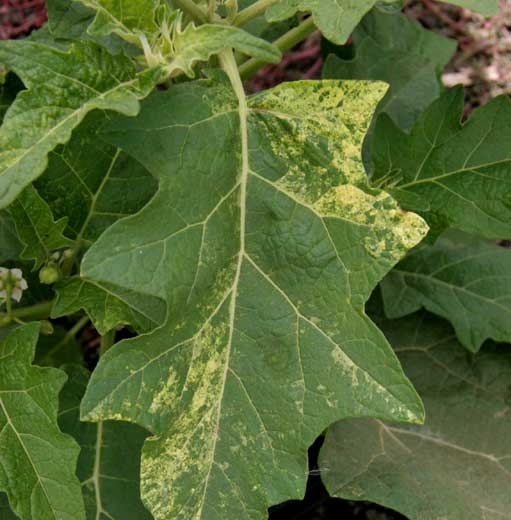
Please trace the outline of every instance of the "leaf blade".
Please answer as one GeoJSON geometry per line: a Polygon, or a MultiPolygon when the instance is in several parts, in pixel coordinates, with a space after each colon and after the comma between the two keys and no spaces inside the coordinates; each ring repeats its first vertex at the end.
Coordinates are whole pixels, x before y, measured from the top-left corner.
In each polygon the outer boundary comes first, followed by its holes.
{"type": "Polygon", "coordinates": [[[108,283],[100,284],[86,278],[73,277],[60,284],[56,288],[56,300],[52,310],[52,319],[68,315],[83,309],[85,310],[99,333],[103,335],[119,326],[130,326],[139,332],[148,332],[162,323],[165,315],[165,305],[158,299],[120,288],[108,283]]]}
{"type": "Polygon", "coordinates": [[[18,237],[25,246],[19,258],[34,261],[34,271],[49,260],[53,251],[72,246],[73,242],[64,236],[63,232],[67,224],[67,217],[55,221],[49,206],[32,185],[28,185],[21,193],[9,209],[11,216],[13,217],[18,237]]]}
{"type": "Polygon", "coordinates": [[[2,361],[0,368],[0,382],[2,386],[2,396],[0,400],[2,431],[0,449],[3,470],[0,474],[0,486],[7,494],[13,510],[24,520],[44,520],[85,519],[79,483],[74,474],[78,450],[76,443],[58,429],[56,422],[58,401],[58,394],[65,380],[65,374],[57,369],[31,366],[40,324],[34,323],[14,330],[0,346],[2,361]]]}
{"type": "Polygon", "coordinates": [[[328,431],[326,442],[320,454],[320,467],[326,487],[333,495],[356,500],[370,500],[389,507],[417,520],[431,520],[444,517],[477,520],[504,518],[509,510],[510,498],[504,490],[509,488],[510,477],[507,439],[511,428],[507,384],[511,361],[508,350],[492,345],[474,356],[464,352],[447,323],[424,313],[418,313],[415,317],[385,322],[382,326],[395,348],[405,368],[424,399],[427,415],[426,424],[420,427],[409,427],[365,419],[339,422],[328,431]]]}
{"type": "Polygon", "coordinates": [[[142,80],[137,78],[132,63],[126,58],[112,57],[98,45],[88,42],[74,44],[69,52],[64,52],[40,43],[25,41],[3,41],[0,46],[0,61],[17,74],[28,89],[20,93],[6,115],[0,131],[0,142],[2,149],[0,156],[0,206],[4,207],[14,200],[24,187],[37,178],[46,168],[47,154],[59,144],[67,142],[74,127],[80,123],[89,111],[96,109],[115,110],[130,116],[138,112],[138,99],[146,95],[155,84],[148,71],[142,80]]]}
{"type": "Polygon", "coordinates": [[[409,130],[419,115],[441,92],[441,84],[439,80],[439,71],[443,69],[453,54],[456,46],[455,42],[425,29],[416,22],[399,13],[390,14],[374,9],[366,15],[353,34],[353,40],[355,48],[355,57],[349,60],[340,58],[334,54],[329,55],[323,69],[323,78],[328,79],[368,79],[384,81],[390,85],[389,90],[375,113],[386,112],[401,129],[409,130]]]}
{"type": "Polygon", "coordinates": [[[491,239],[498,239],[509,235],[510,212],[508,200],[510,156],[507,145],[507,137],[511,131],[510,124],[511,104],[505,96],[498,97],[475,112],[464,125],[460,124],[463,101],[463,88],[455,88],[448,91],[432,104],[419,119],[409,135],[401,131],[384,115],[380,116],[376,124],[373,152],[374,170],[373,179],[376,185],[387,186],[404,208],[417,211],[423,215],[437,234],[450,227],[491,239]]]}
{"type": "Polygon", "coordinates": [[[372,111],[386,88],[380,83],[300,82],[282,86],[245,104],[243,96],[235,97],[224,83],[197,82],[152,95],[140,117],[132,121],[122,120],[107,133],[110,142],[122,146],[160,180],[160,191],[140,213],[115,223],[85,255],[82,274],[167,300],[167,322],[150,334],[129,340],[107,351],[93,376],[82,405],[82,416],[90,421],[110,417],[136,422],[155,434],[143,447],[142,493],[155,518],[262,518],[270,504],[303,492],[306,451],[316,432],[340,414],[385,414],[420,421],[421,407],[377,328],[367,318],[361,309],[377,280],[426,232],[424,223],[414,215],[402,213],[386,194],[369,188],[358,154],[372,111]],[[251,459],[250,453],[260,453],[259,465],[253,463],[250,476],[235,461],[251,459]],[[342,195],[358,194],[359,206],[345,207],[342,195]],[[316,375],[331,362],[337,368],[320,383],[316,375]],[[173,471],[162,474],[161,455],[165,452],[173,471]],[[135,390],[138,395],[135,406],[127,406],[127,398],[135,390]],[[393,367],[383,373],[370,367],[376,358],[378,366],[393,367]],[[374,213],[372,223],[363,220],[366,208],[374,213]],[[293,283],[295,265],[300,273],[300,283],[293,283]],[[310,255],[299,249],[302,241],[310,247],[310,255]],[[286,440],[275,433],[283,429],[290,432],[286,440]],[[287,412],[276,417],[274,410],[281,407],[287,412]],[[204,196],[196,198],[198,186],[202,185],[204,196]],[[372,397],[363,394],[363,388],[371,388],[372,397]],[[285,236],[293,237],[289,244],[281,244],[285,236]],[[151,146],[140,136],[150,134],[151,146]],[[154,227],[155,219],[168,225],[154,227]],[[156,387],[141,383],[154,380],[156,387]],[[283,416],[290,424],[282,428],[283,416]],[[222,492],[230,499],[217,499],[222,492]]]}
{"type": "Polygon", "coordinates": [[[509,280],[511,275],[508,271],[511,258],[511,252],[492,243],[451,231],[441,236],[434,245],[424,246],[413,252],[402,262],[382,281],[381,288],[387,315],[391,318],[402,317],[424,307],[428,310],[451,321],[457,333],[459,341],[472,352],[476,352],[487,339],[504,342],[509,340],[511,333],[509,328],[511,308],[509,302],[509,280]]]}
{"type": "Polygon", "coordinates": [[[105,517],[111,520],[151,520],[151,516],[140,501],[139,478],[140,467],[138,456],[147,433],[135,425],[117,422],[84,423],[79,421],[79,407],[89,379],[89,372],[79,365],[69,364],[64,367],[69,379],[60,395],[59,424],[63,431],[72,436],[80,445],[82,449],[77,466],[77,472],[82,486],[87,516],[91,520],[105,517]]]}

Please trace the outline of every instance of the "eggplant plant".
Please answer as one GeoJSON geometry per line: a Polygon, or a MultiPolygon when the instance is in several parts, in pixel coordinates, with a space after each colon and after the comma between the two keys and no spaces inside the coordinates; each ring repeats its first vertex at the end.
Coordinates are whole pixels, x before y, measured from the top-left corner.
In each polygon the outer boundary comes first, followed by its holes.
{"type": "MultiPolygon", "coordinates": [[[[390,0],[48,0],[49,23],[26,39],[1,42],[0,213],[0,509],[2,520],[265,520],[271,506],[305,495],[308,448],[320,434],[327,436],[319,458],[322,479],[332,496],[377,502],[418,520],[484,520],[509,518],[511,507],[511,384],[511,252],[496,243],[511,236],[511,103],[502,95],[462,122],[463,89],[445,90],[438,79],[456,44],[423,28],[400,13],[403,3],[390,0]],[[324,64],[323,79],[287,82],[249,96],[243,82],[316,31],[320,31],[332,51],[324,64]],[[99,361],[96,366],[77,339],[82,330],[97,331],[99,361]],[[338,49],[351,37],[355,57],[348,59],[338,49]]],[[[497,12],[498,0],[452,0],[487,16],[497,12]]]]}

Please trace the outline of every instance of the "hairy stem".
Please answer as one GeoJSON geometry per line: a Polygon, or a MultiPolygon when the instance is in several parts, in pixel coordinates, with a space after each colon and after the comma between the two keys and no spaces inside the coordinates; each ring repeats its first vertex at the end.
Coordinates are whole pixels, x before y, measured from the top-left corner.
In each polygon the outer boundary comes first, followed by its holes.
{"type": "Polygon", "coordinates": [[[254,3],[248,7],[239,12],[239,13],[234,20],[233,25],[237,26],[241,26],[245,24],[254,18],[264,13],[271,6],[277,3],[280,0],[259,0],[254,3]]]}
{"type": "MultiPolygon", "coordinates": [[[[296,27],[292,29],[273,42],[282,52],[289,50],[309,36],[313,32],[315,31],[316,27],[311,17],[309,17],[296,27]]],[[[239,69],[242,79],[247,79],[254,75],[258,70],[267,65],[267,63],[263,61],[255,59],[251,59],[241,65],[239,69]]]]}
{"type": "Polygon", "coordinates": [[[115,342],[115,330],[112,329],[105,334],[101,338],[99,354],[101,356],[105,354],[115,342]]]}
{"type": "Polygon", "coordinates": [[[192,0],[174,0],[175,5],[191,18],[194,21],[200,24],[204,24],[208,21],[206,13],[192,0]]]}

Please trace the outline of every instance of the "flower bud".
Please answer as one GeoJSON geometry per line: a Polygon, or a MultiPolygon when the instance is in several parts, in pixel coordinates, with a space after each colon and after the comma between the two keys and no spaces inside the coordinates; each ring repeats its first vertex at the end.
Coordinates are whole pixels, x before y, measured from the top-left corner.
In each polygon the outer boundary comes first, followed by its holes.
{"type": "Polygon", "coordinates": [[[54,264],[50,264],[43,267],[39,272],[39,279],[42,284],[51,285],[58,281],[61,277],[61,273],[59,268],[54,264]]]}
{"type": "Polygon", "coordinates": [[[54,331],[53,325],[52,325],[50,321],[46,320],[42,321],[41,320],[40,330],[41,334],[46,335],[52,335],[54,331]]]}

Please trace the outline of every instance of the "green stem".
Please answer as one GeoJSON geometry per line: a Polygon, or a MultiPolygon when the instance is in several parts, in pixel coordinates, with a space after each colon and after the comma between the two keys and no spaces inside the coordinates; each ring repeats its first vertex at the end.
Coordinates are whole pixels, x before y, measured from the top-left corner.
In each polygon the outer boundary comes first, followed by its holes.
{"type": "Polygon", "coordinates": [[[115,341],[115,330],[113,329],[109,331],[106,334],[101,337],[100,348],[99,353],[100,357],[104,355],[114,343],[115,341]]]}
{"type": "Polygon", "coordinates": [[[71,340],[75,338],[78,333],[84,326],[88,324],[90,320],[89,320],[88,316],[84,316],[71,328],[61,340],[44,355],[43,360],[50,359],[52,355],[59,351],[63,347],[68,344],[71,340]]]}
{"type": "Polygon", "coordinates": [[[5,302],[6,306],[6,314],[7,320],[8,322],[12,321],[13,317],[12,305],[11,292],[10,288],[7,288],[6,293],[6,298],[5,302]]]}
{"type": "Polygon", "coordinates": [[[248,7],[244,9],[238,13],[234,20],[233,25],[238,26],[242,26],[254,18],[262,14],[264,14],[269,7],[277,3],[280,0],[259,0],[254,3],[248,7]]]}
{"type": "Polygon", "coordinates": [[[193,0],[174,0],[175,5],[191,18],[191,19],[199,24],[203,24],[208,21],[206,13],[197,5],[195,4],[193,0]]]}
{"type": "Polygon", "coordinates": [[[62,341],[59,343],[66,343],[75,337],[80,330],[88,324],[90,320],[88,316],[83,316],[66,334],[62,341]]]}
{"type": "MultiPolygon", "coordinates": [[[[295,46],[316,30],[312,17],[309,17],[296,27],[292,29],[273,42],[283,53],[295,46]]],[[[251,59],[241,65],[239,69],[242,79],[248,79],[255,74],[258,70],[268,64],[263,61],[255,59],[251,59]]]]}
{"type": "MultiPolygon", "coordinates": [[[[51,301],[47,301],[35,304],[31,306],[24,307],[13,309],[11,315],[12,318],[23,318],[29,320],[33,320],[46,319],[49,317],[55,301],[51,301]]],[[[9,311],[7,314],[9,315],[9,311]]]]}

